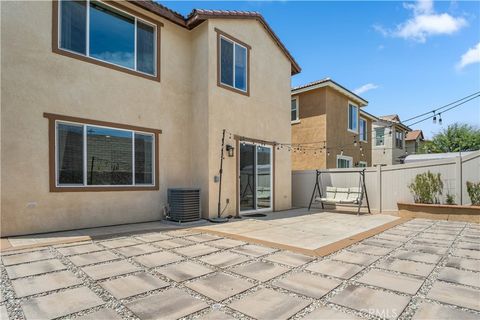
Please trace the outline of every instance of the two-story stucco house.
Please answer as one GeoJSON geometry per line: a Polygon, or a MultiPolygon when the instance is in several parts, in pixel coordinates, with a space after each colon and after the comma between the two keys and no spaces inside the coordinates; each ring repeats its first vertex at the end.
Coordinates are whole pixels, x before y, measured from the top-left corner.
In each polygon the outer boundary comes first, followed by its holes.
{"type": "Polygon", "coordinates": [[[372,151],[372,161],[373,165],[384,165],[401,164],[406,154],[405,136],[411,129],[407,126],[401,123],[399,116],[395,114],[393,115],[379,116],[377,121],[373,122],[372,151]]]}
{"type": "Polygon", "coordinates": [[[309,170],[327,168],[365,167],[371,165],[371,141],[372,123],[376,118],[372,115],[362,110],[369,102],[329,78],[321,80],[297,87],[292,89],[291,108],[292,138],[292,170],[309,170]],[[302,145],[299,151],[295,149],[296,144],[302,145]]]}
{"type": "Polygon", "coordinates": [[[422,148],[425,143],[425,139],[423,134],[423,130],[413,130],[408,132],[405,138],[405,149],[407,154],[414,154],[423,153],[423,152],[422,148]]]}
{"type": "Polygon", "coordinates": [[[223,129],[227,130],[226,141],[231,154],[225,153],[221,205],[225,215],[258,210],[283,210],[291,207],[291,161],[289,152],[274,150],[275,142],[289,143],[291,139],[289,106],[291,76],[301,71],[299,66],[260,14],[251,12],[195,10],[186,18],[153,1],[1,1],[1,95],[1,232],[4,236],[156,220],[160,219],[167,201],[167,187],[200,187],[203,218],[217,215],[221,142],[223,129]],[[249,176],[252,192],[243,197],[241,176],[249,176]]]}

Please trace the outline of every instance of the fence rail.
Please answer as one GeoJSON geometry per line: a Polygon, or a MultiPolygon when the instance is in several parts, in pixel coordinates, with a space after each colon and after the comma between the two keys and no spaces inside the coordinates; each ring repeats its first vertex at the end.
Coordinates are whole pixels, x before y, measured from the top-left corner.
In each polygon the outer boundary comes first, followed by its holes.
{"type": "MultiPolygon", "coordinates": [[[[413,202],[413,197],[408,187],[417,174],[429,171],[433,173],[440,173],[444,186],[442,202],[444,202],[447,194],[453,195],[457,204],[471,205],[466,188],[466,181],[480,182],[480,151],[466,155],[453,158],[387,166],[367,167],[365,173],[366,186],[372,210],[377,212],[398,211],[397,202],[413,202]]],[[[292,205],[299,207],[307,207],[315,184],[315,171],[310,169],[305,171],[292,171],[292,205]]],[[[326,186],[349,187],[358,187],[359,174],[352,172],[352,168],[343,170],[334,168],[335,172],[326,172],[322,177],[324,192],[326,186]]],[[[364,168],[358,168],[359,171],[364,168]]]]}

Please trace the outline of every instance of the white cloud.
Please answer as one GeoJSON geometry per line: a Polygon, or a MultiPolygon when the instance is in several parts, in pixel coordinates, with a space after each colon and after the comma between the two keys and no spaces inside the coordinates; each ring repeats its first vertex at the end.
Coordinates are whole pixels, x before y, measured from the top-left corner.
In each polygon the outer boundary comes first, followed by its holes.
{"type": "Polygon", "coordinates": [[[476,63],[480,63],[480,41],[477,45],[472,48],[471,48],[465,53],[461,56],[460,60],[457,64],[457,69],[461,69],[470,64],[476,63]]]}
{"type": "Polygon", "coordinates": [[[371,83],[366,83],[368,84],[363,85],[360,87],[354,90],[354,93],[357,94],[361,94],[366,92],[370,90],[377,89],[379,86],[375,84],[371,83]]]}
{"type": "Polygon", "coordinates": [[[429,36],[448,34],[446,35],[452,34],[458,31],[462,28],[467,25],[467,21],[462,17],[455,17],[447,13],[435,13],[433,6],[433,2],[430,0],[420,0],[413,4],[409,3],[404,3],[404,8],[413,11],[413,17],[398,25],[393,29],[387,29],[378,25],[373,26],[375,30],[385,36],[399,37],[424,43],[429,36]]]}

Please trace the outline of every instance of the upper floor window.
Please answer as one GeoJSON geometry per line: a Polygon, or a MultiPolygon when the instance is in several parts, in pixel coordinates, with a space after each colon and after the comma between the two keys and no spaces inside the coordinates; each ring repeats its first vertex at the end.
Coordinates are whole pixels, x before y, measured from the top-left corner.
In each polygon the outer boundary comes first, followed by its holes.
{"type": "Polygon", "coordinates": [[[360,118],[359,123],[359,137],[360,141],[365,142],[367,142],[367,122],[364,118],[360,118]]]}
{"type": "Polygon", "coordinates": [[[298,102],[298,98],[296,97],[291,100],[291,121],[294,122],[299,120],[299,113],[298,102]]]}
{"type": "Polygon", "coordinates": [[[357,133],[358,131],[358,106],[355,105],[351,103],[349,103],[348,106],[348,130],[357,133]]]}
{"type": "Polygon", "coordinates": [[[152,76],[157,75],[157,25],[146,21],[118,8],[118,4],[108,5],[102,2],[90,0],[83,1],[61,0],[59,6],[58,45],[60,49],[115,66],[152,76]]]}
{"type": "Polygon", "coordinates": [[[384,138],[385,128],[375,128],[375,144],[376,146],[380,146],[384,145],[384,138]]]}
{"type": "Polygon", "coordinates": [[[247,95],[249,94],[249,51],[250,47],[242,42],[216,29],[218,36],[218,48],[219,58],[218,66],[219,70],[218,81],[219,85],[247,95]]]}
{"type": "Polygon", "coordinates": [[[403,147],[403,139],[404,133],[401,131],[397,131],[396,129],[395,134],[395,146],[400,149],[404,148],[403,147]]]}
{"type": "Polygon", "coordinates": [[[350,168],[352,167],[352,163],[353,161],[352,157],[340,155],[337,155],[337,168],[350,168]]]}

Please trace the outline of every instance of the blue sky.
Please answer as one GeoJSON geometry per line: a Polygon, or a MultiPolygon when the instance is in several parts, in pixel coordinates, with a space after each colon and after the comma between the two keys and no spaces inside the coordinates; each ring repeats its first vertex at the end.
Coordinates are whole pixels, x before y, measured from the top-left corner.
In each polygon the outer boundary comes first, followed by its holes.
{"type": "MultiPolygon", "coordinates": [[[[365,110],[376,115],[397,114],[404,119],[433,109],[480,90],[480,1],[407,2],[395,1],[349,2],[307,1],[227,1],[161,1],[164,5],[185,15],[194,8],[257,11],[261,13],[302,67],[302,72],[292,78],[292,87],[329,76],[349,89],[372,88],[359,94],[370,102],[365,110]]],[[[480,126],[480,97],[443,115],[443,127],[429,120],[413,127],[423,130],[427,138],[455,121],[480,126]]]]}

